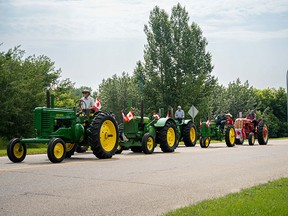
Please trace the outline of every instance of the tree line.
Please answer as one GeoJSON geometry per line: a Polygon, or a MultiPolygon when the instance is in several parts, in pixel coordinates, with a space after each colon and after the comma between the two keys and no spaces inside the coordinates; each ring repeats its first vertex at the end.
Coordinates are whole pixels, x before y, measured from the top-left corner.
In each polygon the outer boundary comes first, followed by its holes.
{"type": "MultiPolygon", "coordinates": [[[[132,74],[124,72],[120,75],[115,75],[103,80],[96,91],[92,93],[94,98],[100,97],[103,110],[111,111],[115,114],[118,121],[122,121],[121,112],[128,112],[132,106],[135,113],[139,115],[141,100],[144,100],[144,111],[146,116],[151,116],[153,112],[158,112],[159,108],[163,108],[167,111],[172,108],[175,110],[177,106],[181,105],[186,114],[192,104],[200,111],[195,120],[196,126],[201,119],[213,118],[222,111],[231,113],[235,119],[241,111],[244,117],[249,110],[256,110],[258,118],[264,118],[269,126],[271,137],[279,137],[288,136],[288,125],[286,121],[287,111],[286,107],[287,101],[287,94],[284,88],[269,88],[261,90],[249,85],[248,81],[243,83],[238,79],[229,83],[227,87],[219,84],[217,78],[212,75],[213,66],[211,62],[213,56],[206,49],[208,42],[203,35],[200,27],[195,23],[189,24],[189,16],[185,8],[178,4],[172,8],[170,14],[157,6],[151,11],[148,23],[144,26],[147,42],[144,47],[143,61],[138,61],[132,74]],[[267,112],[263,113],[266,108],[267,112]]],[[[10,138],[14,136],[33,136],[33,109],[38,106],[45,106],[45,91],[52,86],[58,86],[53,92],[56,98],[55,105],[59,107],[75,106],[75,101],[82,96],[81,92],[84,88],[93,89],[86,86],[76,88],[74,83],[69,79],[61,79],[61,70],[55,68],[53,60],[46,56],[31,56],[24,58],[25,51],[18,46],[0,53],[0,84],[1,88],[0,96],[1,106],[0,113],[1,117],[0,132],[0,137],[10,138]]]]}

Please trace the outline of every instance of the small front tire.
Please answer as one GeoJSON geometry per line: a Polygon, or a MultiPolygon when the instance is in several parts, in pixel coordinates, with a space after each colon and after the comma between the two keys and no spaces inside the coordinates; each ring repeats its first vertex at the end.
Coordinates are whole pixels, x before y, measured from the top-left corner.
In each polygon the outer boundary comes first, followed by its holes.
{"type": "Polygon", "coordinates": [[[17,163],[21,162],[25,159],[27,151],[26,145],[20,143],[20,139],[18,138],[13,138],[9,143],[7,147],[7,153],[8,157],[12,162],[17,163]]]}
{"type": "Polygon", "coordinates": [[[53,163],[59,163],[63,161],[65,157],[66,153],[66,146],[64,141],[60,138],[52,138],[49,143],[48,146],[47,153],[49,160],[53,163]]]}
{"type": "Polygon", "coordinates": [[[149,133],[145,133],[142,139],[142,151],[146,154],[152,154],[154,151],[155,145],[155,141],[153,136],[149,133]]]}
{"type": "Polygon", "coordinates": [[[255,143],[255,137],[254,133],[249,133],[248,140],[249,145],[254,145],[255,143]]]}

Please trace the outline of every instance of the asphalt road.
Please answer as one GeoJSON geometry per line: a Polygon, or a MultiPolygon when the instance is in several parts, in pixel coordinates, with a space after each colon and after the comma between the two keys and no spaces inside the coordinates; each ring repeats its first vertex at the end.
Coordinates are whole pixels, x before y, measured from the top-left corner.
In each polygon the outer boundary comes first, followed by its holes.
{"type": "Polygon", "coordinates": [[[99,160],[90,152],[83,154],[77,154],[59,164],[51,164],[46,155],[27,155],[24,161],[18,164],[13,163],[6,157],[0,157],[0,215],[50,215],[78,215],[159,215],[173,209],[195,203],[201,200],[224,195],[248,187],[282,177],[288,177],[288,140],[270,140],[267,146],[250,146],[246,145],[229,148],[222,144],[213,144],[207,149],[201,149],[198,143],[195,148],[178,147],[174,153],[162,153],[158,147],[153,155],[147,155],[125,151],[120,155],[115,155],[112,159],[104,160],[99,160]]]}

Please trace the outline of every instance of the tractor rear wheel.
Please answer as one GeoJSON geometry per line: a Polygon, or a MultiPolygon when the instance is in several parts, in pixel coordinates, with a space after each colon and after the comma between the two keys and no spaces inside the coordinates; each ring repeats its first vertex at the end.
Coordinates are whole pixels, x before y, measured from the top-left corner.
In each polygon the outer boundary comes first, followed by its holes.
{"type": "Polygon", "coordinates": [[[88,136],[88,139],[91,145],[91,148],[95,156],[100,159],[104,159],[111,158],[115,153],[117,149],[118,143],[118,127],[115,119],[110,115],[102,112],[95,116],[95,117],[91,124],[90,132],[88,136]]]}
{"type": "Polygon", "coordinates": [[[196,144],[197,137],[197,133],[196,128],[192,122],[189,122],[183,129],[183,140],[186,147],[194,147],[196,144]]]}
{"type": "Polygon", "coordinates": [[[255,143],[255,137],[254,133],[249,133],[248,140],[249,145],[254,145],[255,143]]]}
{"type": "Polygon", "coordinates": [[[66,153],[66,147],[65,142],[60,138],[56,138],[56,137],[51,139],[48,145],[47,153],[49,160],[53,163],[59,163],[63,161],[65,157],[66,153]]]}
{"type": "Polygon", "coordinates": [[[25,144],[20,144],[20,139],[18,138],[13,138],[13,139],[9,141],[7,148],[7,153],[8,157],[11,161],[15,163],[22,162],[25,158],[26,157],[27,149],[25,144]]]}
{"type": "Polygon", "coordinates": [[[76,145],[77,144],[70,143],[66,143],[66,153],[65,158],[71,158],[72,154],[73,156],[75,151],[76,145]]]}
{"type": "Polygon", "coordinates": [[[152,154],[154,151],[155,145],[155,141],[153,136],[149,133],[145,133],[142,139],[142,151],[146,154],[152,154]]]}
{"type": "Polygon", "coordinates": [[[132,152],[137,153],[141,153],[142,151],[142,147],[140,146],[131,146],[130,148],[132,152]]]}
{"type": "Polygon", "coordinates": [[[266,145],[268,142],[268,126],[263,122],[265,121],[260,121],[260,123],[258,125],[258,143],[261,145],[266,145]]]}
{"type": "Polygon", "coordinates": [[[244,138],[239,138],[241,139],[236,139],[235,142],[235,144],[239,145],[243,145],[244,141],[244,138]]]}
{"type": "Polygon", "coordinates": [[[200,138],[200,146],[203,148],[208,148],[210,144],[210,139],[211,141],[210,137],[203,137],[205,138],[200,138]]]}
{"type": "Polygon", "coordinates": [[[225,133],[225,140],[227,147],[231,147],[235,146],[235,143],[236,135],[234,127],[232,125],[228,125],[230,126],[227,126],[225,133]]]}
{"type": "Polygon", "coordinates": [[[174,152],[174,151],[177,146],[177,131],[175,123],[171,121],[167,121],[164,127],[160,129],[159,133],[159,137],[160,147],[163,152],[174,152]]]}

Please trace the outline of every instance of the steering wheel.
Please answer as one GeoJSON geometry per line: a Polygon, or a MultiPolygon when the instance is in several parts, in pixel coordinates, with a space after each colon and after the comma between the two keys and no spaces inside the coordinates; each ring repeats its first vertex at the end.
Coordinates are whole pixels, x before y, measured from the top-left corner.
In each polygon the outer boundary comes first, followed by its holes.
{"type": "Polygon", "coordinates": [[[87,111],[89,112],[88,108],[87,110],[87,106],[86,102],[81,99],[80,99],[75,102],[75,106],[78,108],[77,111],[78,114],[84,113],[84,115],[87,115],[87,111]]]}

